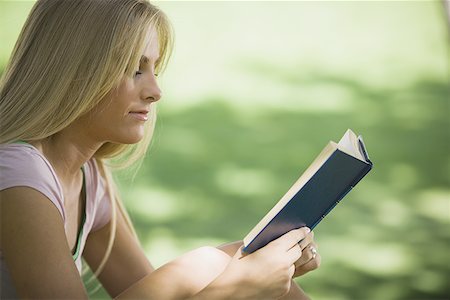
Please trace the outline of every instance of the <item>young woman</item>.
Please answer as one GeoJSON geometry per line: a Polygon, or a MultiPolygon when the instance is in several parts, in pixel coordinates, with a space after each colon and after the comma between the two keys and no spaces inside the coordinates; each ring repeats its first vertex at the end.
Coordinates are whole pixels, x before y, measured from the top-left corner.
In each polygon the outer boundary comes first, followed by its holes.
{"type": "Polygon", "coordinates": [[[312,234],[307,228],[293,230],[254,253],[244,257],[240,255],[241,241],[218,247],[204,247],[194,250],[155,270],[147,259],[139,244],[133,227],[116,191],[110,171],[111,165],[122,163],[122,167],[133,163],[143,156],[150,141],[156,120],[155,105],[162,96],[155,77],[166,65],[171,50],[172,32],[166,16],[157,8],[144,0],[37,0],[26,22],[0,82],[0,189],[1,235],[0,244],[1,298],[30,298],[85,299],[87,295],[81,279],[81,257],[85,259],[111,297],[122,299],[279,299],[303,299],[307,297],[292,279],[318,267],[320,260],[312,234]]]}

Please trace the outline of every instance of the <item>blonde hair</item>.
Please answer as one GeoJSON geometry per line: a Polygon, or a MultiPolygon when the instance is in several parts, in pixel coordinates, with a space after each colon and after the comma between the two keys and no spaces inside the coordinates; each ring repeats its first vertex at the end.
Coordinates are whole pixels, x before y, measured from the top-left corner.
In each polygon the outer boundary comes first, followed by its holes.
{"type": "MultiPolygon", "coordinates": [[[[0,144],[9,143],[17,140],[38,141],[49,137],[60,131],[91,110],[112,90],[117,87],[123,76],[132,76],[137,69],[144,48],[147,31],[152,26],[158,34],[160,57],[156,63],[156,72],[163,71],[171,54],[173,42],[172,28],[165,14],[146,0],[80,0],[72,1],[38,0],[33,7],[20,34],[0,81],[0,144]]],[[[95,153],[94,157],[107,186],[111,201],[111,234],[105,255],[94,275],[100,274],[110,254],[115,235],[117,210],[124,216],[132,233],[137,236],[116,190],[110,169],[127,167],[140,160],[145,153],[151,140],[155,124],[154,121],[147,125],[145,137],[139,143],[132,145],[106,143],[95,153]]],[[[155,120],[156,112],[153,106],[151,120],[155,120]]]]}

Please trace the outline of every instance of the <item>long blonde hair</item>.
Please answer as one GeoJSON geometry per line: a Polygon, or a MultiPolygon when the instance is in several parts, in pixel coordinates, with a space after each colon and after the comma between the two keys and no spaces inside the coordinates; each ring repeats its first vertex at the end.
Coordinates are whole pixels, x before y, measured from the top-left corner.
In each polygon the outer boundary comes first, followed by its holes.
{"type": "MultiPolygon", "coordinates": [[[[91,110],[112,90],[118,85],[123,76],[132,76],[134,71],[138,68],[148,28],[153,26],[158,34],[160,57],[155,66],[157,73],[164,69],[170,56],[173,43],[172,28],[165,14],[146,0],[78,0],[72,1],[38,0],[33,7],[20,34],[0,81],[0,144],[9,143],[17,140],[38,141],[47,138],[60,131],[91,110]]],[[[132,233],[137,236],[116,190],[110,169],[126,167],[140,160],[148,148],[155,125],[154,120],[146,127],[146,134],[142,141],[133,145],[106,143],[95,153],[94,157],[106,182],[112,209],[111,234],[105,255],[94,275],[96,276],[102,271],[111,251],[116,229],[116,209],[124,216],[132,233]]],[[[150,113],[156,118],[156,112],[154,107],[150,113]]]]}

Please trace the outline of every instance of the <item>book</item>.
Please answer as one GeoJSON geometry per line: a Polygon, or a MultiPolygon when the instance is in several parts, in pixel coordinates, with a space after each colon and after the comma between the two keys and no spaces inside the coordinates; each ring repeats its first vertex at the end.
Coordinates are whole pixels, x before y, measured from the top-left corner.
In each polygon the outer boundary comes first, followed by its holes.
{"type": "Polygon", "coordinates": [[[263,247],[273,240],[294,229],[306,226],[312,230],[358,183],[371,169],[373,165],[368,156],[362,137],[355,134],[349,128],[338,143],[330,141],[317,157],[285,194],[248,234],[243,240],[244,246],[242,250],[243,254],[249,254],[263,247]]]}

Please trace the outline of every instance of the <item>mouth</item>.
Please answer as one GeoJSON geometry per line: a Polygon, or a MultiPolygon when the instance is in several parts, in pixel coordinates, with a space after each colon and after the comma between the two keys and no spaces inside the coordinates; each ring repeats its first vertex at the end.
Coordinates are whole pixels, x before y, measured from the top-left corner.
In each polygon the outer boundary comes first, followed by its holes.
{"type": "Polygon", "coordinates": [[[141,121],[147,121],[148,119],[148,112],[150,111],[145,110],[141,110],[139,111],[133,111],[129,112],[129,115],[134,118],[141,121]]]}

